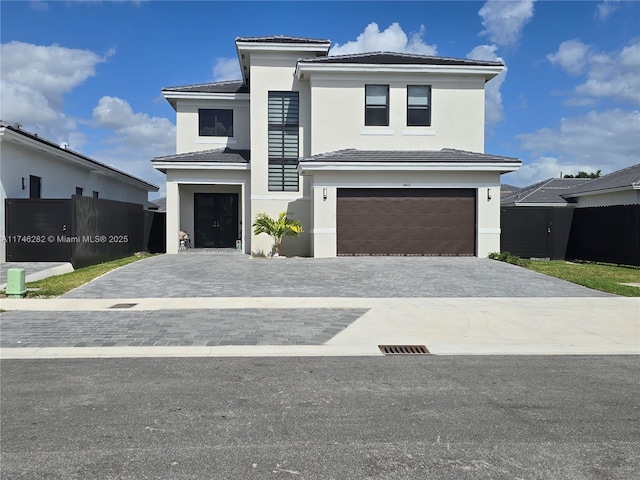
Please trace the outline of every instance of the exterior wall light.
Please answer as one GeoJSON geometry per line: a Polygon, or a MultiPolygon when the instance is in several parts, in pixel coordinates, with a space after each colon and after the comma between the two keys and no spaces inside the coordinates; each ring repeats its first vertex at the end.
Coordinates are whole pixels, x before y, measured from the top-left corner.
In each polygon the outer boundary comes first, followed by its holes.
{"type": "Polygon", "coordinates": [[[324,201],[325,200],[326,200],[328,196],[328,192],[326,187],[323,187],[323,191],[322,192],[324,201]]]}
{"type": "Polygon", "coordinates": [[[491,200],[492,196],[491,188],[488,188],[487,191],[487,200],[491,200]]]}
{"type": "Polygon", "coordinates": [[[22,177],[21,179],[22,183],[21,188],[22,186],[22,190],[25,190],[26,188],[26,181],[25,177],[22,177]]]}

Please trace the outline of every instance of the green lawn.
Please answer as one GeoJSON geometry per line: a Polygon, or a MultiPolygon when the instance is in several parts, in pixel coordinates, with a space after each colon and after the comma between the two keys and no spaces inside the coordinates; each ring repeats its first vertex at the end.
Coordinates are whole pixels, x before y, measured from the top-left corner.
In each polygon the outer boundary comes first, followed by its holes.
{"type": "Polygon", "coordinates": [[[108,272],[117,268],[150,256],[150,254],[142,252],[132,256],[100,264],[78,269],[72,272],[47,278],[39,281],[27,283],[27,288],[38,288],[39,290],[27,292],[27,297],[47,298],[56,297],[66,293],[108,272]]]}
{"type": "Polygon", "coordinates": [[[623,296],[635,297],[640,296],[640,287],[620,285],[622,283],[640,283],[640,268],[591,263],[574,263],[560,260],[552,261],[528,261],[525,267],[537,272],[552,276],[594,289],[623,296]]]}

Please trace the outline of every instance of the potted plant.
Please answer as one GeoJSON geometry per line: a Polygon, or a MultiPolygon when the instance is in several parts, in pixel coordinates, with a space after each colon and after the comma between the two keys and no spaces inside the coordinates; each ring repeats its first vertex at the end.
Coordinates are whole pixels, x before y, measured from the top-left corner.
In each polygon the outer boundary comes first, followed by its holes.
{"type": "Polygon", "coordinates": [[[273,238],[274,242],[273,251],[273,256],[279,256],[283,238],[288,236],[295,237],[299,236],[303,231],[302,223],[290,218],[291,212],[281,212],[276,220],[265,213],[258,213],[252,226],[254,235],[265,233],[273,238]]]}

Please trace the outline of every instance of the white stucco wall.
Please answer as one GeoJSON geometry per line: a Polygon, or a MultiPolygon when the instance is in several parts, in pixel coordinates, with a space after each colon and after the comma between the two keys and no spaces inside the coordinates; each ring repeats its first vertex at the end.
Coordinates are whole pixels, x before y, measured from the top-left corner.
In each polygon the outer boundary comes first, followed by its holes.
{"type": "Polygon", "coordinates": [[[498,172],[460,172],[438,171],[384,172],[377,171],[341,172],[332,171],[330,172],[313,172],[313,187],[312,204],[314,224],[312,232],[313,257],[335,257],[337,252],[336,213],[338,188],[470,188],[476,190],[477,256],[486,257],[489,253],[500,250],[500,176],[498,172]],[[323,198],[323,188],[327,188],[327,199],[323,198]],[[487,189],[491,189],[491,199],[488,198],[487,189]]]}
{"type": "Polygon", "coordinates": [[[312,128],[311,155],[348,148],[367,150],[439,150],[443,148],[453,148],[484,153],[484,78],[478,78],[407,74],[369,74],[357,77],[353,74],[326,74],[314,73],[311,79],[311,122],[312,128]],[[407,104],[407,85],[431,85],[431,127],[406,126],[407,104]],[[380,84],[389,85],[389,126],[365,126],[365,84],[380,84]]]}
{"type": "Polygon", "coordinates": [[[623,205],[640,204],[640,190],[627,189],[622,191],[593,194],[576,197],[577,201],[577,208],[595,207],[615,205],[623,205]]]}
{"type": "Polygon", "coordinates": [[[250,170],[176,169],[168,169],[167,174],[167,201],[166,205],[167,235],[167,253],[177,254],[179,248],[178,233],[181,229],[188,232],[193,239],[194,232],[194,193],[225,193],[229,192],[239,193],[239,221],[241,225],[243,248],[246,254],[251,252],[251,240],[249,208],[250,202],[250,170]]]}
{"type": "MultiPolygon", "coordinates": [[[[94,191],[99,192],[99,198],[141,204],[146,210],[148,199],[148,191],[144,189],[74,163],[66,157],[68,153],[32,140],[27,143],[18,143],[3,136],[0,141],[0,237],[5,237],[5,198],[29,198],[29,176],[33,175],[41,178],[41,199],[67,199],[76,194],[76,187],[83,187],[83,195],[91,197],[94,191]],[[26,189],[22,189],[23,177],[26,189]]],[[[6,261],[6,247],[4,243],[0,246],[0,261],[6,261]]],[[[5,135],[21,135],[6,132],[5,135]]]]}
{"type": "Polygon", "coordinates": [[[176,153],[182,153],[215,149],[228,147],[232,149],[250,149],[249,100],[210,100],[178,99],[176,103],[176,153]],[[198,109],[233,109],[233,137],[221,137],[199,136],[199,122],[198,109]]]}

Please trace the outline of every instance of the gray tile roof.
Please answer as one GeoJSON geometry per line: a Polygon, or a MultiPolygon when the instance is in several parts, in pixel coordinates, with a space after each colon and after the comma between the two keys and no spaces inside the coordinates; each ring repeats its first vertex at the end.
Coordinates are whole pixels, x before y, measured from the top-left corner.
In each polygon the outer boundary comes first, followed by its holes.
{"type": "Polygon", "coordinates": [[[86,165],[100,167],[112,172],[117,176],[123,176],[136,182],[143,188],[147,189],[149,191],[158,191],[159,187],[123,171],[111,166],[93,159],[73,150],[41,137],[38,134],[32,133],[22,129],[22,127],[19,123],[11,124],[5,121],[0,120],[0,127],[4,128],[37,141],[41,143],[65,152],[85,162],[86,165]]]}
{"type": "Polygon", "coordinates": [[[520,160],[515,158],[492,155],[452,149],[444,149],[437,151],[422,150],[394,151],[383,150],[371,151],[351,149],[328,152],[299,160],[302,162],[337,162],[341,163],[346,162],[420,162],[435,163],[445,162],[492,163],[510,163],[521,164],[520,160]]]}
{"type": "Polygon", "coordinates": [[[300,63],[346,64],[382,64],[395,65],[402,64],[435,65],[478,66],[503,66],[504,64],[498,61],[484,61],[445,57],[441,57],[389,52],[371,52],[346,55],[311,58],[300,59],[300,63]]]}
{"type": "Polygon", "coordinates": [[[228,163],[236,163],[241,164],[250,162],[250,150],[237,150],[226,148],[216,149],[178,154],[153,158],[151,162],[170,162],[174,163],[195,162],[228,163]]]}
{"type": "Polygon", "coordinates": [[[236,38],[236,42],[259,43],[281,43],[300,44],[304,43],[311,44],[330,44],[330,40],[326,39],[318,39],[303,37],[279,35],[274,35],[272,36],[239,37],[236,38]]]}
{"type": "Polygon", "coordinates": [[[249,93],[249,88],[241,79],[236,81],[232,81],[216,82],[183,86],[165,87],[161,90],[164,92],[183,92],[206,93],[249,93]]]}
{"type": "Polygon", "coordinates": [[[583,193],[598,192],[607,190],[625,188],[640,188],[640,163],[632,166],[622,169],[592,180],[573,189],[563,196],[569,197],[579,193],[583,193]]]}
{"type": "Polygon", "coordinates": [[[581,178],[552,178],[517,190],[501,198],[501,204],[504,205],[516,203],[521,204],[566,204],[567,200],[562,195],[568,193],[573,188],[591,181],[592,180],[581,178]]]}

